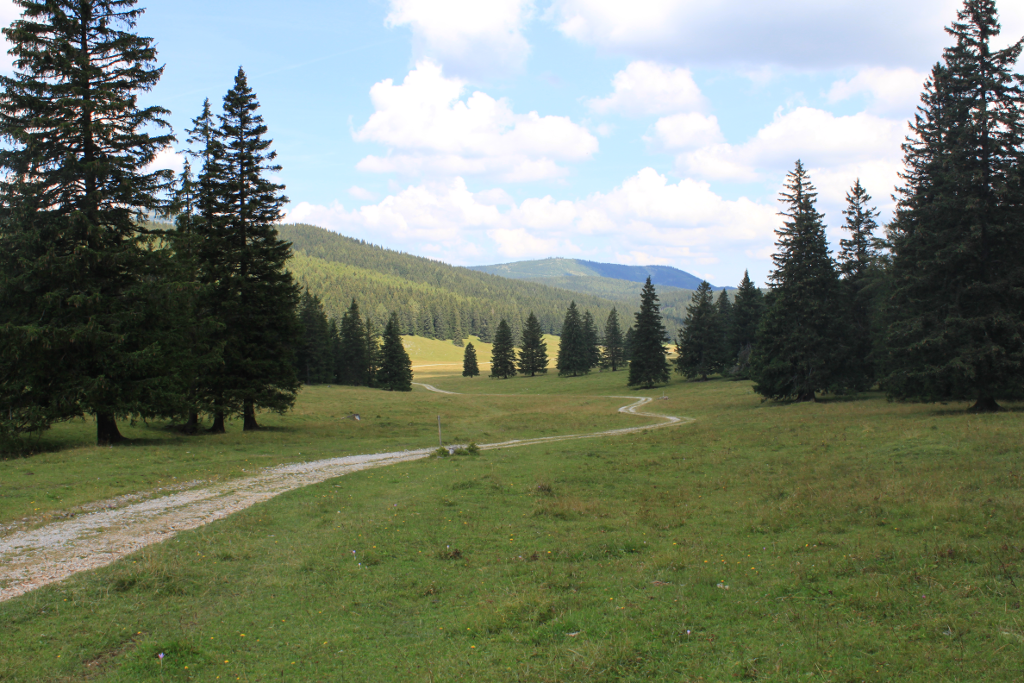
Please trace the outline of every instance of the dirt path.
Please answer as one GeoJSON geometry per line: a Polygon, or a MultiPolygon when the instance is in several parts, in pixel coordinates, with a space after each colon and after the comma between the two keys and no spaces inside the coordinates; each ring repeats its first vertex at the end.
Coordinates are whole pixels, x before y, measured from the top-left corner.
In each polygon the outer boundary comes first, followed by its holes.
{"type": "MultiPolygon", "coordinates": [[[[285,492],[357,471],[427,457],[432,448],[397,452],[343,457],[274,467],[255,476],[175,493],[122,506],[101,510],[0,538],[0,602],[7,600],[80,572],[105,566],[148,545],[166,540],[179,532],[202,526],[285,492]]],[[[652,402],[651,398],[609,396],[633,401],[618,412],[663,420],[657,424],[585,434],[555,436],[478,445],[482,451],[589,438],[600,438],[634,433],[689,423],[694,419],[659,415],[638,410],[652,402]]],[[[429,391],[450,395],[461,395],[424,384],[417,384],[429,391]]],[[[113,500],[95,504],[104,509],[113,500]]]]}

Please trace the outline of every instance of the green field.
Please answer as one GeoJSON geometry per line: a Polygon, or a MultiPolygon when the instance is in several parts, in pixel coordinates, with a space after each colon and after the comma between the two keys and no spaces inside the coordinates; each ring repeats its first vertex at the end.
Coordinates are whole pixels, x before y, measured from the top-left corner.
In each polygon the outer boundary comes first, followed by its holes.
{"type": "MultiPolygon", "coordinates": [[[[875,394],[799,406],[762,403],[745,382],[685,383],[675,378],[651,411],[697,419],[693,424],[635,435],[557,443],[407,463],[353,474],[277,497],[109,566],[0,604],[0,681],[885,681],[1019,681],[1024,679],[1024,523],[1024,420],[1019,406],[997,415],[968,415],[960,405],[902,405],[875,394]]],[[[124,429],[133,445],[112,449],[91,448],[89,423],[61,425],[42,438],[36,456],[0,462],[0,520],[36,524],[90,500],[187,481],[249,474],[265,464],[432,445],[440,413],[452,440],[486,443],[521,437],[599,431],[651,422],[615,412],[631,396],[661,397],[662,389],[639,393],[625,388],[625,373],[597,373],[581,378],[462,379],[441,347],[423,347],[413,363],[435,366],[420,379],[463,396],[320,387],[304,390],[292,415],[262,417],[267,431],[184,438],[153,424],[124,429]],[[363,422],[341,419],[358,410],[363,422]]]]}

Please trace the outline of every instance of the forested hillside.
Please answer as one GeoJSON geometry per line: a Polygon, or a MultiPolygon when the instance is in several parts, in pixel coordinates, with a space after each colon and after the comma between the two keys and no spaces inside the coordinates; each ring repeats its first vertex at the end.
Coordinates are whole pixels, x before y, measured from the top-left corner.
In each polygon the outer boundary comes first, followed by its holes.
{"type": "Polygon", "coordinates": [[[500,277],[386,249],[310,225],[283,225],[278,228],[282,238],[292,243],[293,255],[288,266],[298,284],[320,298],[329,316],[339,319],[354,297],[363,311],[380,329],[392,311],[398,313],[404,333],[439,339],[464,339],[471,334],[489,341],[500,320],[506,318],[518,340],[522,322],[532,310],[546,333],[559,334],[568,304],[574,299],[581,310],[590,310],[600,324],[615,306],[624,320],[630,320],[639,305],[639,294],[603,297],[595,293],[575,292],[539,283],[500,277]]]}
{"type": "MultiPolygon", "coordinates": [[[[619,311],[631,310],[637,306],[644,284],[625,280],[594,276],[563,276],[561,277],[545,277],[533,279],[523,279],[526,281],[595,296],[615,302],[619,311]]],[[[666,320],[666,325],[672,335],[681,324],[686,314],[686,308],[692,297],[694,290],[666,286],[656,287],[662,313],[666,320]]]]}
{"type": "MultiPolygon", "coordinates": [[[[649,276],[660,294],[662,287],[673,287],[692,291],[697,289],[701,282],[701,278],[676,268],[668,266],[634,266],[619,264],[602,263],[577,259],[557,258],[546,259],[485,266],[476,266],[471,269],[510,278],[530,280],[573,277],[599,277],[643,284],[649,276]]],[[[732,288],[712,286],[713,290],[732,288]]]]}

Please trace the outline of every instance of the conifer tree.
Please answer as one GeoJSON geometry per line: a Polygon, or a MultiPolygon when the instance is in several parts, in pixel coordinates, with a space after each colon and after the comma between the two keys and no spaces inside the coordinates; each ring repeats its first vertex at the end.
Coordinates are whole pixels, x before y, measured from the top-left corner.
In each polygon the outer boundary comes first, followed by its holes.
{"type": "Polygon", "coordinates": [[[889,373],[883,384],[892,397],[904,399],[974,401],[974,411],[999,410],[998,400],[1020,398],[1024,392],[1024,223],[1024,81],[1012,71],[1024,46],[1020,40],[1001,50],[990,44],[1001,32],[993,0],[967,0],[948,33],[956,40],[933,69],[912,127],[913,133],[904,146],[905,166],[895,219],[889,232],[893,250],[892,269],[891,323],[887,338],[889,373]]]}
{"type": "Polygon", "coordinates": [[[163,118],[169,112],[157,106],[139,107],[137,96],[155,86],[162,73],[152,41],[133,32],[141,12],[134,0],[14,0],[24,14],[4,31],[14,60],[14,75],[0,77],[0,135],[6,140],[0,155],[0,432],[13,433],[44,428],[55,422],[86,413],[95,415],[98,444],[122,441],[116,418],[163,412],[159,400],[166,392],[168,379],[156,339],[148,326],[154,322],[147,282],[160,278],[159,268],[165,261],[140,220],[144,214],[161,209],[158,197],[173,181],[171,172],[147,170],[157,153],[173,140],[163,118]]]}
{"type": "Polygon", "coordinates": [[[463,371],[462,375],[465,377],[476,377],[480,375],[476,351],[472,343],[467,343],[465,347],[463,366],[463,371]]]}
{"type": "Polygon", "coordinates": [[[380,335],[376,332],[376,326],[372,319],[368,317],[364,323],[364,347],[366,350],[366,362],[365,369],[366,385],[372,387],[377,387],[376,379],[382,361],[382,352],[380,335]]]}
{"type": "Polygon", "coordinates": [[[588,310],[584,312],[582,320],[582,327],[584,334],[584,346],[588,373],[592,369],[600,366],[601,354],[599,334],[592,314],[588,310]]]}
{"type": "Polygon", "coordinates": [[[516,376],[516,355],[511,328],[506,321],[501,319],[496,329],[492,348],[491,377],[505,379],[516,376]]]}
{"type": "Polygon", "coordinates": [[[368,382],[368,367],[366,329],[356,300],[352,299],[351,305],[342,318],[339,328],[340,341],[338,366],[339,368],[338,383],[353,386],[366,386],[368,382]]]}
{"type": "Polygon", "coordinates": [[[871,286],[881,276],[877,268],[877,240],[874,233],[878,226],[876,220],[879,214],[870,204],[871,198],[858,179],[846,196],[848,206],[843,212],[846,218],[844,228],[849,234],[849,238],[840,240],[840,251],[837,258],[842,282],[843,314],[848,349],[845,361],[845,371],[851,388],[861,391],[869,389],[874,383],[876,375],[874,359],[875,335],[874,315],[875,306],[872,298],[877,288],[871,286]]]}
{"type": "MultiPolygon", "coordinates": [[[[224,251],[216,263],[218,284],[213,293],[218,317],[229,331],[224,350],[224,365],[216,379],[223,412],[242,413],[244,431],[258,429],[256,409],[284,412],[293,405],[299,385],[294,366],[294,350],[299,332],[297,309],[299,291],[285,265],[291,253],[290,244],[280,239],[274,225],[282,218],[282,208],[288,199],[280,194],[284,187],[269,180],[265,175],[279,171],[262,116],[258,113],[259,104],[240,67],[234,85],[224,98],[224,113],[220,115],[218,135],[223,149],[222,199],[223,223],[214,227],[224,251]]],[[[223,421],[219,426],[215,421],[214,430],[223,430],[223,421]]]]}
{"type": "Polygon", "coordinates": [[[678,331],[677,344],[676,372],[690,379],[700,377],[700,381],[707,381],[708,375],[720,371],[722,364],[721,360],[722,338],[719,316],[719,311],[716,307],[710,285],[707,281],[702,281],[687,308],[687,314],[683,327],[678,331]]]}
{"type": "Polygon", "coordinates": [[[384,330],[381,354],[381,364],[377,374],[377,386],[389,391],[411,391],[413,375],[411,361],[404,347],[401,337],[401,327],[396,313],[392,313],[384,330]]]}
{"type": "Polygon", "coordinates": [[[662,322],[656,291],[649,276],[642,290],[640,311],[635,314],[635,328],[631,351],[633,356],[630,365],[628,385],[648,388],[669,382],[669,369],[665,344],[668,340],[662,322]]]}
{"type": "Polygon", "coordinates": [[[531,311],[523,328],[521,350],[519,356],[519,372],[524,375],[533,376],[538,373],[546,373],[548,364],[547,345],[543,338],[543,332],[537,317],[531,311]]]}
{"type": "Polygon", "coordinates": [[[750,366],[750,359],[764,308],[764,298],[762,293],[749,278],[749,272],[745,271],[744,277],[738,287],[733,307],[733,331],[732,346],[736,355],[736,365],[734,371],[734,376],[742,378],[749,376],[750,366]]]}
{"type": "Polygon", "coordinates": [[[816,191],[802,163],[798,160],[794,171],[788,174],[781,201],[788,207],[782,214],[788,219],[778,231],[777,253],[772,257],[776,267],[770,278],[771,290],[766,311],[759,329],[751,362],[756,392],[769,399],[794,398],[799,401],[814,401],[816,391],[843,389],[840,363],[843,357],[837,274],[829,252],[822,215],[815,208],[816,191]]]}
{"type": "Polygon", "coordinates": [[[602,366],[610,369],[614,372],[625,363],[625,353],[623,336],[619,324],[617,311],[614,307],[609,315],[605,325],[605,333],[602,360],[602,366]]]}
{"type": "Polygon", "coordinates": [[[559,349],[556,361],[556,365],[560,376],[575,376],[589,372],[588,360],[585,346],[586,340],[581,317],[574,301],[572,301],[566,313],[561,332],[559,349]]]}
{"type": "Polygon", "coordinates": [[[633,360],[633,346],[635,338],[635,328],[631,325],[627,330],[624,337],[623,350],[624,360],[628,363],[633,360]]]}
{"type": "Polygon", "coordinates": [[[299,375],[307,385],[326,383],[333,380],[334,363],[331,354],[331,346],[330,325],[319,297],[311,295],[307,289],[302,295],[299,310],[299,317],[302,328],[302,337],[296,356],[296,368],[299,375]]]}
{"type": "Polygon", "coordinates": [[[737,356],[735,345],[735,321],[732,304],[726,290],[721,290],[716,303],[717,318],[719,330],[719,354],[720,369],[724,373],[733,369],[737,356]]]}

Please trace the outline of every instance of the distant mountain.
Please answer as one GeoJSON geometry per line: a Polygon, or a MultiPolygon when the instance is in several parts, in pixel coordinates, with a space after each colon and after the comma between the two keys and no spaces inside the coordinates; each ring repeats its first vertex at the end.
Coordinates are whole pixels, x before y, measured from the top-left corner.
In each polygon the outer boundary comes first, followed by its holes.
{"type": "MultiPolygon", "coordinates": [[[[670,266],[632,266],[562,258],[550,258],[541,260],[526,261],[504,264],[472,267],[473,270],[514,279],[521,279],[537,281],[548,278],[558,278],[564,283],[564,278],[579,277],[596,277],[642,283],[649,277],[655,286],[672,287],[687,290],[696,290],[702,281],[699,277],[670,266]]],[[[713,290],[732,289],[732,287],[720,287],[713,286],[713,290]]]]}

